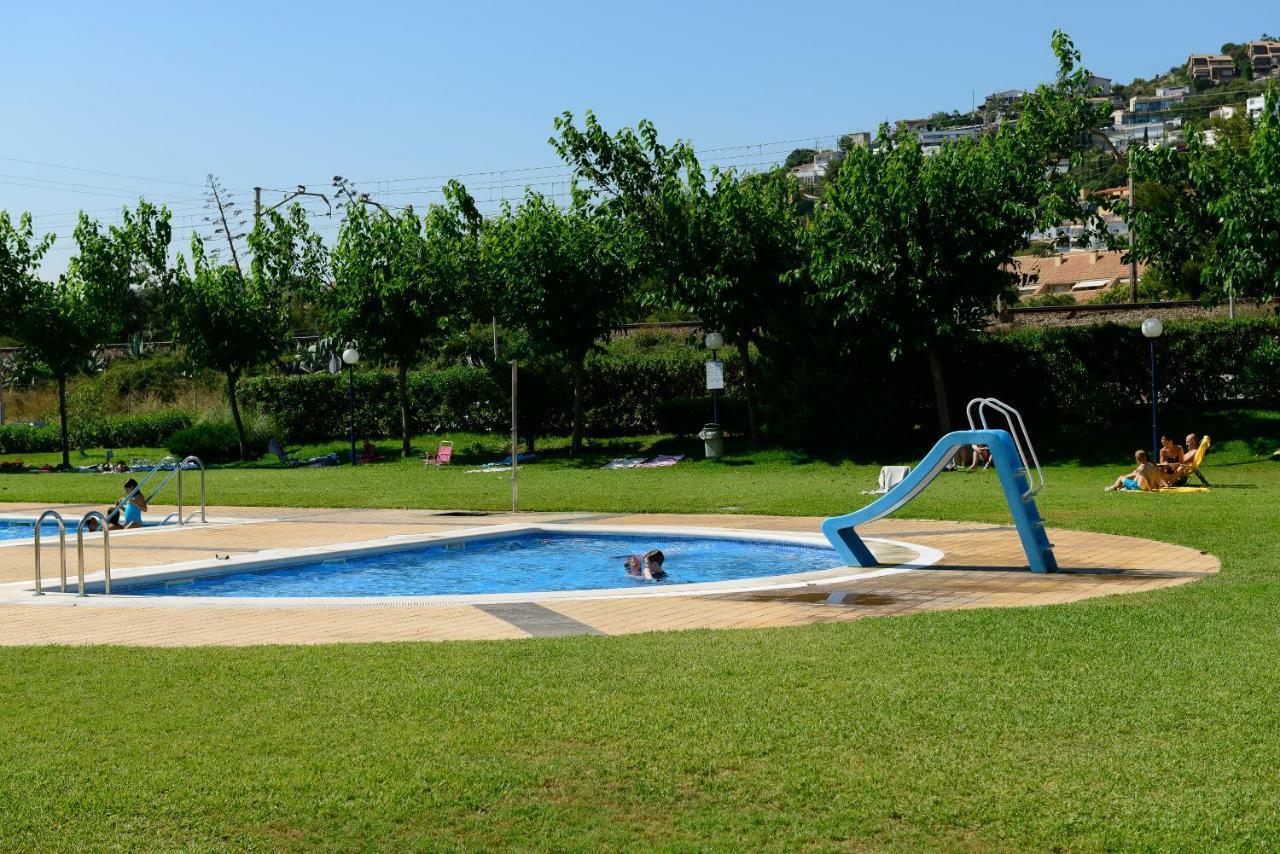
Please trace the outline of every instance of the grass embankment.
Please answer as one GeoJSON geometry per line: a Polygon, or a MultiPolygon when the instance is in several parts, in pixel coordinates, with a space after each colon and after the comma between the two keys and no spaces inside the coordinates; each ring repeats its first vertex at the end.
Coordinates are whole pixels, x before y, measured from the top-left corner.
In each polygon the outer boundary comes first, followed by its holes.
{"type": "MultiPolygon", "coordinates": [[[[1211,493],[1155,496],[1102,493],[1121,466],[1051,466],[1042,506],[1051,525],[1144,535],[1213,552],[1224,560],[1221,576],[1179,588],[1055,607],[942,613],[786,630],[701,632],[519,642],[184,650],[35,648],[0,650],[0,848],[396,848],[799,847],[1276,848],[1280,843],[1280,580],[1280,465],[1262,457],[1275,433],[1261,440],[1224,442],[1210,458],[1211,493]]],[[[875,469],[765,452],[719,467],[692,461],[667,470],[600,472],[590,464],[551,458],[522,472],[523,507],[834,514],[863,502],[875,469]]],[[[213,502],[501,508],[508,495],[504,475],[468,475],[396,462],[349,470],[220,469],[209,480],[213,502]]],[[[908,515],[1000,522],[1008,517],[992,474],[949,474],[906,509],[908,515]]],[[[112,496],[113,477],[0,476],[5,498],[99,500],[112,496]]]]}

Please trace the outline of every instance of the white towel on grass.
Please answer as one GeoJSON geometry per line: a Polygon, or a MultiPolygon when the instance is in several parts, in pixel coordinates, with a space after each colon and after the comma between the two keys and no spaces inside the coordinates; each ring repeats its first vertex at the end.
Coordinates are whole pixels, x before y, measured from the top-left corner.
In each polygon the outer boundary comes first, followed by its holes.
{"type": "Polygon", "coordinates": [[[909,474],[912,469],[908,466],[885,466],[881,468],[878,480],[878,487],[874,490],[864,490],[861,494],[884,494],[904,480],[909,474]]]}

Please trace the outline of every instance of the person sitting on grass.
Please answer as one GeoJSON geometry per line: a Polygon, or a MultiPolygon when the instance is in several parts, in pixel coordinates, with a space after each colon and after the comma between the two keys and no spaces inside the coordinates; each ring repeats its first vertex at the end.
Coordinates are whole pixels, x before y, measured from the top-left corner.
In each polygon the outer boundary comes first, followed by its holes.
{"type": "MultiPolygon", "coordinates": [[[[130,478],[125,483],[123,489],[124,493],[127,498],[123,498],[106,511],[105,516],[111,530],[133,529],[142,527],[142,513],[149,509],[145,498],[140,491],[134,492],[137,488],[138,484],[135,479],[130,478]]],[[[96,519],[90,519],[86,524],[87,531],[97,531],[100,525],[96,519]]]]}
{"type": "Polygon", "coordinates": [[[973,453],[972,461],[968,468],[971,472],[981,461],[984,470],[988,470],[992,463],[992,455],[988,445],[976,445],[971,445],[973,453]]]}
{"type": "Polygon", "coordinates": [[[1158,465],[1151,462],[1146,450],[1137,450],[1135,454],[1135,461],[1137,466],[1134,471],[1119,477],[1111,486],[1107,487],[1107,491],[1151,491],[1161,489],[1168,484],[1167,477],[1158,465]]]}
{"type": "Polygon", "coordinates": [[[1186,461],[1186,453],[1182,446],[1178,445],[1174,439],[1166,435],[1161,437],[1158,462],[1166,471],[1186,461]]]}

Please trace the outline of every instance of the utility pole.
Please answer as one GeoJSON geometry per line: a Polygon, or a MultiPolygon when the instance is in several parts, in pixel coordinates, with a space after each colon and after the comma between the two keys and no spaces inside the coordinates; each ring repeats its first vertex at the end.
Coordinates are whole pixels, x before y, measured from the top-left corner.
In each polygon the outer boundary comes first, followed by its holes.
{"type": "Polygon", "coordinates": [[[1135,184],[1131,156],[1128,165],[1128,199],[1131,213],[1128,231],[1128,236],[1130,260],[1130,303],[1137,303],[1138,299],[1137,270],[1137,261],[1135,247],[1136,208],[1135,203],[1135,184]]]}
{"type": "Polygon", "coordinates": [[[310,196],[322,199],[328,207],[328,215],[332,214],[332,205],[327,196],[321,193],[309,192],[304,185],[297,185],[296,190],[291,191],[279,202],[267,208],[263,208],[261,199],[262,187],[254,187],[255,198],[254,207],[254,227],[258,225],[263,215],[279,208],[295,198],[302,196],[310,196]]]}

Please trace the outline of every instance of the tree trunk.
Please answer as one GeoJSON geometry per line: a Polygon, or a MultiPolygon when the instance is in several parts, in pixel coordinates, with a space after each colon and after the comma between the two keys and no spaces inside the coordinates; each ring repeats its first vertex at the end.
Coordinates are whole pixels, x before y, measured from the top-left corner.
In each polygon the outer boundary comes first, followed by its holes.
{"type": "Polygon", "coordinates": [[[573,381],[573,404],[571,454],[576,455],[581,452],[584,433],[583,400],[585,365],[585,353],[577,357],[573,365],[572,373],[573,381]]]}
{"type": "Polygon", "coordinates": [[[65,469],[70,467],[69,462],[68,421],[66,397],[66,384],[67,378],[65,373],[59,373],[58,378],[58,397],[60,428],[60,442],[62,457],[62,465],[65,469]]]}
{"type": "Polygon", "coordinates": [[[938,343],[935,341],[930,343],[926,350],[933,386],[940,430],[944,434],[950,432],[951,425],[948,402],[942,363],[938,353],[938,343]]]}
{"type": "Polygon", "coordinates": [[[753,371],[749,351],[749,339],[747,335],[739,335],[737,346],[742,365],[743,379],[750,437],[753,444],[758,445],[761,439],[756,404],[753,380],[753,371]]]}
{"type": "Polygon", "coordinates": [[[238,372],[227,372],[227,392],[233,420],[237,433],[241,461],[245,461],[247,457],[247,444],[246,435],[240,411],[238,406],[236,389],[238,380],[238,372]]]}
{"type": "Polygon", "coordinates": [[[400,409],[402,440],[402,458],[408,458],[412,455],[408,389],[407,382],[408,366],[402,363],[398,367],[397,384],[400,409]]]}

